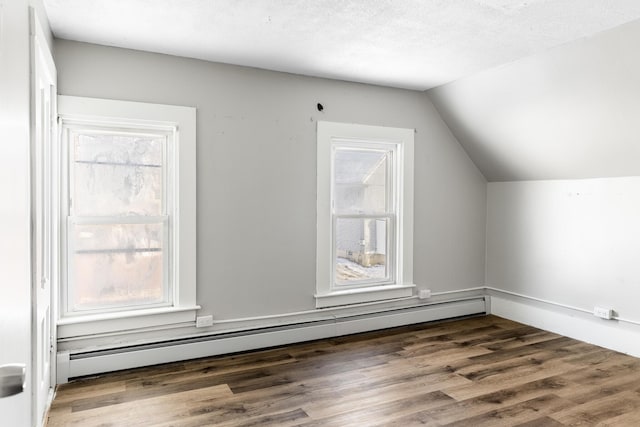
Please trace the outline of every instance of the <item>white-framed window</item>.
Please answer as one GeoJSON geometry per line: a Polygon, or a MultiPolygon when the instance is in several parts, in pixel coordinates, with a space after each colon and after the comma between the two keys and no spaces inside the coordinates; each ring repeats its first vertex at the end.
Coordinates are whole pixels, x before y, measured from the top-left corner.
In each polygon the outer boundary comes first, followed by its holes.
{"type": "Polygon", "coordinates": [[[60,136],[59,143],[61,179],[60,203],[62,260],[61,264],[62,278],[59,296],[59,337],[79,336],[195,321],[196,303],[196,243],[195,108],[101,99],[59,96],[60,136]]]}
{"type": "Polygon", "coordinates": [[[413,166],[414,129],[406,129],[331,122],[317,122],[317,250],[316,273],[316,306],[320,308],[398,298],[411,296],[413,292],[413,166]]]}

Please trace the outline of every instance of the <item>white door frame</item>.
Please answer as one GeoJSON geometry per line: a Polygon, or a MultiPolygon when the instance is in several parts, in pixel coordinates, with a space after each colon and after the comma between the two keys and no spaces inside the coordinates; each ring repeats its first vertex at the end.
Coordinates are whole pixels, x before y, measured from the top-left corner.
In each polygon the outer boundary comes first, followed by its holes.
{"type": "Polygon", "coordinates": [[[55,167],[57,133],[56,128],[57,110],[56,70],[53,58],[35,9],[30,8],[31,71],[31,227],[32,267],[31,325],[32,353],[32,418],[34,426],[44,425],[44,418],[52,400],[55,381],[55,369],[56,333],[53,300],[58,283],[57,276],[58,271],[56,237],[58,219],[56,213],[58,180],[55,167]]]}

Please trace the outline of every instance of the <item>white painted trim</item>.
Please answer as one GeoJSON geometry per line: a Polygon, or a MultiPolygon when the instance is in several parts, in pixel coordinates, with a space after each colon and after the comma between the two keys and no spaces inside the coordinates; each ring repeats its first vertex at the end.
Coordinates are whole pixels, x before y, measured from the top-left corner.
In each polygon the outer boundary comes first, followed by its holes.
{"type": "Polygon", "coordinates": [[[151,343],[146,347],[121,348],[95,352],[71,354],[70,352],[62,352],[58,354],[58,383],[64,383],[70,378],[98,373],[190,359],[270,347],[349,334],[470,315],[486,313],[484,297],[479,296],[458,301],[449,301],[390,310],[362,315],[351,315],[335,316],[312,322],[284,325],[233,333],[183,338],[184,343],[168,342],[155,344],[151,343]]]}
{"type": "Polygon", "coordinates": [[[316,308],[322,308],[370,301],[408,297],[412,294],[407,291],[413,284],[414,166],[414,146],[415,130],[411,129],[320,121],[317,124],[317,226],[316,249],[316,308]],[[394,170],[394,212],[396,216],[393,227],[396,242],[389,247],[393,262],[394,277],[392,284],[395,289],[383,284],[376,289],[372,286],[363,285],[360,292],[346,293],[334,285],[333,239],[334,215],[331,204],[333,199],[332,190],[332,168],[333,148],[335,143],[358,144],[392,144],[397,160],[394,170]]]}
{"type": "MultiPolygon", "coordinates": [[[[491,287],[485,287],[485,288],[489,294],[492,291],[513,296],[530,300],[563,308],[570,310],[581,312],[589,314],[593,314],[592,310],[587,309],[543,299],[509,291],[499,289],[491,287]]],[[[640,326],[640,321],[628,319],[617,316],[612,316],[612,320],[616,320],[621,322],[628,323],[640,326]]]]}
{"type": "Polygon", "coordinates": [[[263,324],[275,321],[286,323],[295,323],[298,321],[306,321],[321,320],[329,318],[350,316],[376,313],[403,308],[412,308],[442,302],[459,301],[465,299],[471,299],[485,296],[484,287],[469,288],[451,291],[439,292],[433,292],[431,297],[423,302],[416,296],[396,299],[392,301],[377,301],[355,304],[347,306],[342,306],[319,310],[316,309],[297,312],[242,318],[214,320],[214,324],[220,325],[225,324],[233,325],[233,329],[238,329],[242,325],[247,326],[259,322],[263,324]],[[447,299],[442,298],[445,295],[447,299]]]}
{"type": "Polygon", "coordinates": [[[323,324],[255,334],[179,345],[170,345],[154,348],[94,356],[83,357],[69,360],[68,372],[69,378],[99,373],[146,366],[163,363],[169,363],[184,360],[269,347],[325,338],[335,336],[335,326],[331,324],[323,324]]]}
{"type": "Polygon", "coordinates": [[[434,297],[446,295],[459,295],[463,293],[474,293],[481,292],[480,295],[484,295],[486,287],[478,286],[480,287],[476,287],[456,290],[449,291],[433,292],[431,294],[432,298],[434,297]]]}
{"type": "Polygon", "coordinates": [[[30,98],[31,160],[31,215],[32,281],[31,285],[32,311],[32,369],[33,422],[37,425],[44,425],[46,416],[51,406],[56,375],[55,368],[56,341],[55,320],[56,310],[54,306],[55,294],[58,284],[56,260],[58,256],[55,236],[58,218],[55,212],[56,203],[57,183],[54,175],[55,167],[51,159],[55,152],[57,130],[56,126],[57,104],[57,72],[54,60],[38,13],[34,7],[30,6],[30,51],[31,94],[30,98]]]}
{"type": "Polygon", "coordinates": [[[70,377],[69,373],[70,361],[70,353],[66,351],[64,352],[58,352],[56,356],[56,384],[62,384],[68,382],[70,377]]]}
{"type": "Polygon", "coordinates": [[[122,332],[133,329],[138,329],[177,324],[188,322],[195,325],[195,315],[200,306],[189,306],[185,307],[166,307],[107,313],[92,314],[83,316],[67,317],[58,320],[58,337],[61,339],[75,337],[83,337],[115,331],[122,332]]]}
{"type": "MultiPolygon", "coordinates": [[[[433,292],[431,298],[419,305],[416,296],[392,301],[380,301],[349,306],[257,317],[219,320],[210,328],[197,334],[187,333],[193,327],[184,327],[185,334],[170,338],[194,340],[186,346],[176,346],[168,347],[148,338],[136,341],[135,345],[150,345],[157,344],[152,353],[141,353],[140,357],[132,356],[132,352],[109,345],[94,347],[90,350],[112,350],[113,355],[119,354],[117,363],[109,361],[106,366],[120,369],[241,351],[366,331],[477,313],[476,305],[480,300],[485,312],[635,356],[640,358],[640,328],[635,320],[604,320],[593,316],[589,310],[489,287],[483,286],[453,291],[433,292]],[[275,332],[267,328],[279,328],[275,332]],[[224,338],[232,333],[236,336],[224,338]]],[[[61,351],[57,356],[58,382],[64,382],[71,377],[107,371],[96,358],[93,369],[88,357],[82,362],[79,368],[71,368],[79,359],[74,359],[70,351],[61,351]]],[[[70,338],[60,340],[66,342],[83,338],[70,338]]]]}
{"type": "Polygon", "coordinates": [[[336,335],[339,336],[395,327],[419,323],[441,320],[473,314],[486,313],[485,303],[484,299],[472,299],[451,303],[436,304],[415,309],[410,309],[399,312],[391,312],[384,315],[367,316],[363,316],[359,318],[346,318],[343,322],[339,317],[336,326],[336,335]]]}
{"type": "Polygon", "coordinates": [[[212,327],[200,328],[194,333],[195,322],[189,322],[156,327],[132,328],[127,330],[107,332],[88,336],[74,336],[58,339],[62,351],[68,350],[73,352],[92,351],[110,349],[122,346],[122,341],[132,345],[142,345],[151,344],[172,339],[196,338],[218,334],[241,332],[252,330],[314,322],[354,316],[363,316],[403,309],[423,307],[435,304],[483,298],[485,294],[484,288],[471,288],[432,294],[431,298],[421,300],[416,296],[391,300],[376,301],[335,307],[244,318],[214,319],[212,327]]]}
{"type": "MultiPolygon", "coordinates": [[[[171,334],[171,330],[177,330],[195,327],[197,321],[187,321],[189,322],[156,325],[142,328],[135,328],[127,330],[120,330],[98,333],[90,335],[77,335],[58,339],[58,344],[66,344],[76,342],[81,343],[85,343],[89,340],[99,340],[107,338],[117,339],[120,343],[123,337],[138,334],[147,334],[157,332],[161,333],[166,336],[171,334]]],[[[88,349],[96,346],[86,345],[80,347],[84,349],[88,349]]],[[[147,342],[153,342],[157,340],[147,340],[147,342]]]]}
{"type": "Polygon", "coordinates": [[[135,326],[123,317],[104,312],[101,316],[68,314],[58,322],[58,337],[63,338],[82,336],[90,337],[96,334],[144,329],[164,325],[169,326],[195,321],[196,310],[200,308],[196,302],[196,170],[196,109],[191,107],[68,96],[58,96],[58,111],[62,121],[61,129],[81,125],[130,126],[172,133],[174,144],[166,150],[176,149],[171,154],[172,160],[167,166],[167,180],[178,185],[170,185],[165,199],[171,200],[169,215],[173,224],[169,241],[173,241],[169,274],[175,286],[171,298],[172,307],[161,309],[146,309],[123,311],[127,316],[136,318],[135,326]]]}
{"type": "Polygon", "coordinates": [[[490,297],[490,313],[505,318],[552,332],[638,357],[640,357],[640,328],[637,323],[617,320],[606,320],[596,317],[589,311],[579,308],[492,288],[487,288],[487,292],[490,297]]]}
{"type": "Polygon", "coordinates": [[[359,303],[410,297],[413,295],[413,290],[416,286],[412,284],[407,285],[397,285],[375,286],[364,288],[356,288],[336,291],[326,294],[315,294],[317,308],[322,308],[356,304],[359,303]]]}

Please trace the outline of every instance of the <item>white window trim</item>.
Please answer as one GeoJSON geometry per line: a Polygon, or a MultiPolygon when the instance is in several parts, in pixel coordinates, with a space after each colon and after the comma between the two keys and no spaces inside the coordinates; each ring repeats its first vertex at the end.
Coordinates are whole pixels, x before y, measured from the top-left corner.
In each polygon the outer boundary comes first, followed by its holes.
{"type": "Polygon", "coordinates": [[[414,150],[414,129],[409,129],[320,121],[317,125],[317,219],[316,262],[316,307],[321,308],[408,297],[412,296],[415,286],[413,282],[413,216],[414,170],[413,166],[414,150]],[[395,232],[400,240],[395,250],[396,282],[391,284],[366,286],[343,289],[336,289],[333,284],[332,213],[331,203],[332,181],[332,145],[334,140],[345,141],[345,140],[390,143],[397,144],[400,155],[399,164],[400,170],[397,186],[399,205],[395,232]]]}
{"type": "MultiPolygon", "coordinates": [[[[58,321],[58,338],[89,336],[94,334],[152,327],[159,327],[195,321],[196,311],[200,308],[196,302],[196,109],[191,107],[164,105],[135,102],[66,96],[60,95],[58,99],[58,111],[61,122],[61,132],[65,123],[96,122],[117,123],[123,125],[142,123],[149,127],[170,128],[175,130],[177,139],[174,172],[177,185],[170,196],[176,208],[172,219],[177,226],[172,234],[175,241],[172,247],[174,291],[172,305],[168,307],[156,307],[128,310],[61,317],[58,321]]],[[[63,177],[62,196],[63,200],[67,199],[66,188],[67,177],[63,177]]],[[[61,271],[65,271],[65,260],[61,259],[61,271]]]]}

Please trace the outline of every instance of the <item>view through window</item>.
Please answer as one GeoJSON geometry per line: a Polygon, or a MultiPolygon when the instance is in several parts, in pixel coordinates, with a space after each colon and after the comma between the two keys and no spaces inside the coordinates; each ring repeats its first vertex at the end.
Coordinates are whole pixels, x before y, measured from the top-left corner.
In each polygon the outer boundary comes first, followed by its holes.
{"type": "Polygon", "coordinates": [[[169,135],[164,133],[142,133],[135,129],[114,129],[113,128],[73,129],[69,131],[69,219],[68,236],[69,280],[71,291],[68,296],[68,311],[79,311],[163,304],[169,303],[168,298],[166,274],[168,267],[164,254],[168,223],[166,194],[165,161],[169,135]]]}
{"type": "Polygon", "coordinates": [[[392,280],[393,266],[388,239],[392,237],[393,224],[395,219],[393,197],[393,179],[392,168],[394,157],[394,148],[390,145],[378,144],[374,146],[370,144],[357,148],[347,143],[336,142],[334,148],[334,181],[333,201],[335,220],[334,230],[335,238],[335,284],[339,286],[368,283],[388,282],[392,280]]]}

